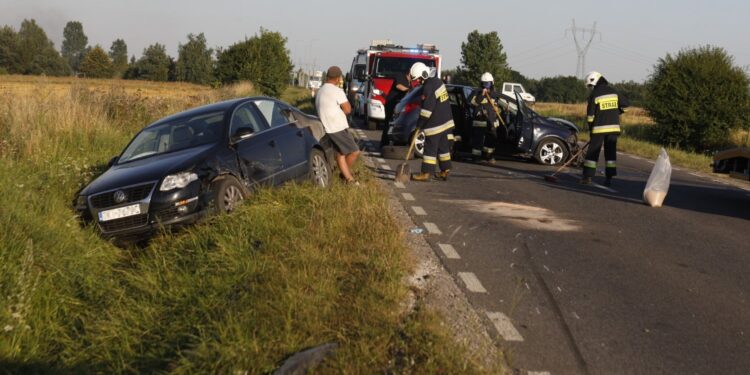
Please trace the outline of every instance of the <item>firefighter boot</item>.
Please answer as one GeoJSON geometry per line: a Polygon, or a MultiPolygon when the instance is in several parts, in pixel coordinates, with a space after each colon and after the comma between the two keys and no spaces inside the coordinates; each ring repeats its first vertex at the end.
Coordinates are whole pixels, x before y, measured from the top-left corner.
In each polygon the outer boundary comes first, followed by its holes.
{"type": "Polygon", "coordinates": [[[447,181],[450,171],[451,170],[448,169],[435,173],[435,178],[443,181],[447,181]]]}
{"type": "Polygon", "coordinates": [[[592,181],[590,177],[582,177],[578,182],[578,183],[583,185],[587,185],[591,184],[592,181]]]}
{"type": "Polygon", "coordinates": [[[611,176],[607,176],[604,183],[604,186],[608,187],[612,186],[612,178],[611,176]]]}
{"type": "Polygon", "coordinates": [[[423,182],[431,180],[430,179],[430,174],[428,173],[416,173],[411,175],[411,180],[415,181],[419,181],[423,182]]]}

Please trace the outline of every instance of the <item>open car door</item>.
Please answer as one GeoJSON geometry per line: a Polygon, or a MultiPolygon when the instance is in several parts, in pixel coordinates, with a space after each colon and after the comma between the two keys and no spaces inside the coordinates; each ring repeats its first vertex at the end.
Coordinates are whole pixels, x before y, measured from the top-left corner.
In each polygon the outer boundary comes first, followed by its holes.
{"type": "Polygon", "coordinates": [[[515,103],[509,103],[508,110],[512,112],[513,109],[511,104],[515,104],[516,106],[515,116],[512,116],[512,121],[509,122],[508,131],[509,142],[516,152],[525,153],[529,153],[533,152],[532,148],[533,142],[533,135],[534,128],[529,111],[526,107],[524,102],[519,93],[515,93],[515,103]]]}

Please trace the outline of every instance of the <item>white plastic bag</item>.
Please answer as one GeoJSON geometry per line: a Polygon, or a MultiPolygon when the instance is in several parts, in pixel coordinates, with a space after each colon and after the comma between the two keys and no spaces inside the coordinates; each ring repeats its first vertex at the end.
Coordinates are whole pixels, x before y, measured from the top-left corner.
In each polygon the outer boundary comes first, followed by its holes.
{"type": "Polygon", "coordinates": [[[669,189],[672,169],[668,154],[664,148],[662,148],[653,168],[644,190],[643,196],[644,202],[652,207],[661,207],[669,189]]]}

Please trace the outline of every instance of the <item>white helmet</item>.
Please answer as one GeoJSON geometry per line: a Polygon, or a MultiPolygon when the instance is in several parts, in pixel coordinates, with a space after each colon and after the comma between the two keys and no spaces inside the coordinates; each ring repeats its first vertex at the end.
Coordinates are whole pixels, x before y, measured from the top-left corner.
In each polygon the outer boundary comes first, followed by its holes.
{"type": "Polygon", "coordinates": [[[425,79],[429,78],[430,74],[430,70],[424,63],[420,62],[415,62],[410,69],[410,75],[412,79],[416,79],[420,78],[425,79]]]}
{"type": "Polygon", "coordinates": [[[596,86],[596,85],[602,77],[602,74],[596,71],[591,71],[586,75],[585,79],[585,83],[587,87],[592,87],[596,86]]]}
{"type": "Polygon", "coordinates": [[[480,80],[482,82],[490,82],[494,83],[494,79],[491,73],[487,72],[486,72],[482,74],[480,80]]]}

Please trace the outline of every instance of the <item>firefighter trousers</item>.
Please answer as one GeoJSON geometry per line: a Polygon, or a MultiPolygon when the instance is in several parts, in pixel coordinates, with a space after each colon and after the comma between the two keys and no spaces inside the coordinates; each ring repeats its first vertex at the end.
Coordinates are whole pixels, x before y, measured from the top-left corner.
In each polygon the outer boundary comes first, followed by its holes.
{"type": "Polygon", "coordinates": [[[451,128],[440,133],[428,136],[426,136],[423,155],[423,160],[421,168],[421,173],[434,173],[437,164],[442,171],[451,169],[451,160],[450,141],[448,135],[451,134],[451,128]]]}
{"type": "Polygon", "coordinates": [[[618,133],[607,133],[603,134],[593,134],[586,154],[583,169],[583,176],[590,178],[596,174],[596,170],[601,148],[604,147],[604,152],[606,165],[605,172],[606,177],[612,177],[617,175],[616,164],[617,154],[616,149],[618,133]]]}
{"type": "Polygon", "coordinates": [[[497,143],[497,135],[495,129],[495,125],[486,120],[473,120],[471,139],[472,147],[472,157],[480,157],[484,154],[486,158],[490,158],[493,156],[497,143]]]}

